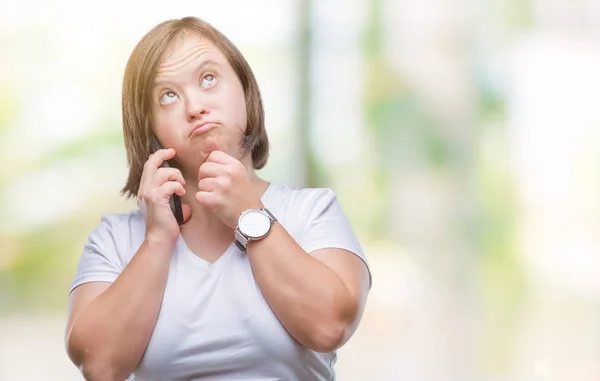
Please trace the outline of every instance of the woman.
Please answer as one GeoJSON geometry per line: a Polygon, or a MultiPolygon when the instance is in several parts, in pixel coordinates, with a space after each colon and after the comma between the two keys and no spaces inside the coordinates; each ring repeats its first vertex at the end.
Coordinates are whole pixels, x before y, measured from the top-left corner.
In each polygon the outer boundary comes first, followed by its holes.
{"type": "Polygon", "coordinates": [[[130,170],[124,193],[138,199],[139,212],[104,215],[98,227],[89,235],[71,288],[66,339],[68,355],[88,380],[123,380],[133,373],[135,380],[333,380],[335,351],[349,339],[359,323],[371,282],[366,259],[331,189],[294,190],[281,183],[268,183],[254,172],[266,164],[269,146],[265,130],[262,104],[256,80],[245,59],[228,39],[204,21],[194,18],[165,21],[150,31],[136,46],[126,66],[123,88],[123,128],[130,170]],[[179,225],[169,204],[173,194],[181,198],[184,223],[179,225]],[[154,138],[166,149],[153,150],[154,138]]]}

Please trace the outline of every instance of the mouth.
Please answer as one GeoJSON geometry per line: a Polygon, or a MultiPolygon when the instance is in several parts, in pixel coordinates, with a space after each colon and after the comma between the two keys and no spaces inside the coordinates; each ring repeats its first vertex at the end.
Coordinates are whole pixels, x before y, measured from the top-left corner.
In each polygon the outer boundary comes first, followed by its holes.
{"type": "Polygon", "coordinates": [[[213,129],[214,128],[218,127],[218,124],[214,122],[205,122],[196,125],[190,134],[190,138],[191,137],[203,134],[213,129]]]}

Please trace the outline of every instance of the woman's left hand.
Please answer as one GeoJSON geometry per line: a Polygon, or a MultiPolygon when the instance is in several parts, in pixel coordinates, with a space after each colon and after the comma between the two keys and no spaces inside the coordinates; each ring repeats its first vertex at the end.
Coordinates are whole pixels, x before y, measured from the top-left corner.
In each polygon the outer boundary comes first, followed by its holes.
{"type": "Polygon", "coordinates": [[[237,227],[239,216],[247,209],[264,207],[260,197],[255,190],[248,176],[247,170],[240,161],[221,151],[213,151],[199,168],[198,175],[198,186],[199,190],[195,195],[196,201],[216,213],[223,223],[233,229],[237,227]]]}

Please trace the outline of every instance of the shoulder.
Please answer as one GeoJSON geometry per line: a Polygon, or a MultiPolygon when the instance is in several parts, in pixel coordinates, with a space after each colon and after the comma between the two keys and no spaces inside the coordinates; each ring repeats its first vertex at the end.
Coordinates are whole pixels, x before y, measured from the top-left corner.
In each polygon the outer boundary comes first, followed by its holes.
{"type": "Polygon", "coordinates": [[[75,278],[72,283],[71,290],[83,283],[95,281],[110,282],[114,281],[127,264],[131,257],[131,252],[130,248],[140,229],[144,229],[144,222],[143,217],[139,211],[133,211],[128,213],[120,213],[104,214],[100,216],[100,220],[91,231],[83,247],[83,251],[80,257],[75,278]]]}
{"type": "Polygon", "coordinates": [[[325,207],[329,204],[336,201],[336,194],[331,188],[293,188],[283,183],[272,183],[270,189],[269,200],[286,208],[293,207],[297,212],[303,210],[325,207]]]}
{"type": "Polygon", "coordinates": [[[108,213],[100,215],[100,222],[98,227],[103,227],[107,229],[121,230],[137,226],[144,223],[143,216],[139,210],[137,210],[124,213],[108,213]]]}
{"type": "Polygon", "coordinates": [[[143,241],[145,234],[145,226],[144,219],[140,211],[133,211],[126,213],[109,213],[100,215],[100,220],[88,235],[83,251],[83,257],[100,255],[124,266],[131,258],[139,246],[143,241]]]}
{"type": "Polygon", "coordinates": [[[290,232],[296,232],[300,234],[317,221],[345,221],[345,215],[337,201],[336,193],[331,188],[304,188],[294,189],[285,184],[279,183],[272,183],[268,195],[265,199],[265,204],[284,225],[288,228],[290,232]]]}
{"type": "Polygon", "coordinates": [[[140,211],[136,210],[125,213],[108,213],[100,215],[100,221],[92,230],[88,237],[88,242],[100,242],[110,240],[114,242],[115,246],[120,246],[121,241],[130,241],[132,236],[145,229],[144,219],[140,211]]]}

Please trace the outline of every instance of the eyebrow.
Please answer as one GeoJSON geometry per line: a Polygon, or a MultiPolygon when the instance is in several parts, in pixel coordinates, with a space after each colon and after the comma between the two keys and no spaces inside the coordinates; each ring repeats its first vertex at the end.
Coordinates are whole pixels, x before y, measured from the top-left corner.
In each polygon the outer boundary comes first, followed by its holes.
{"type": "MultiPolygon", "coordinates": [[[[211,59],[207,59],[198,64],[196,68],[193,73],[193,76],[197,76],[200,71],[206,66],[209,65],[219,66],[221,65],[217,62],[211,59]]],[[[163,84],[171,82],[170,81],[166,79],[162,79],[154,82],[153,88],[155,88],[163,84]]]]}

